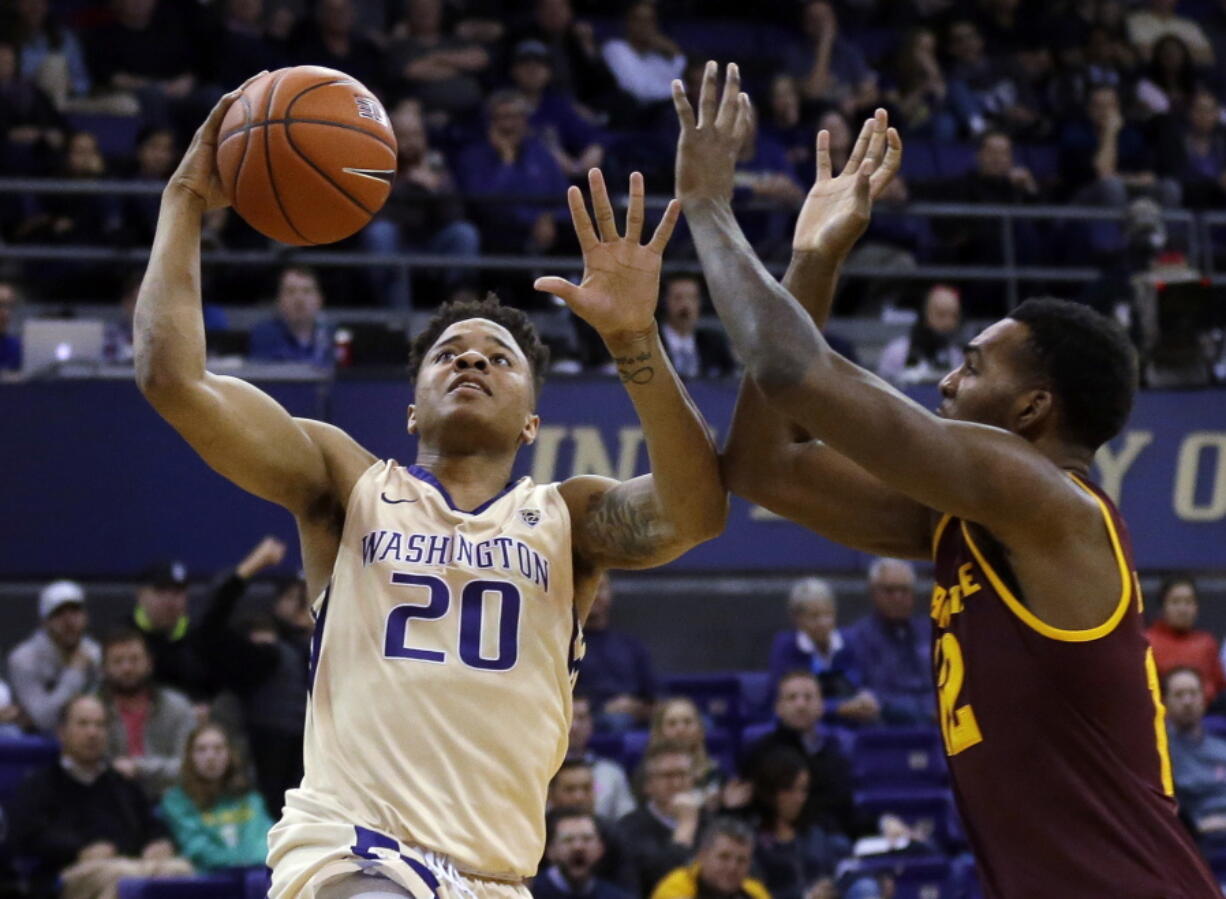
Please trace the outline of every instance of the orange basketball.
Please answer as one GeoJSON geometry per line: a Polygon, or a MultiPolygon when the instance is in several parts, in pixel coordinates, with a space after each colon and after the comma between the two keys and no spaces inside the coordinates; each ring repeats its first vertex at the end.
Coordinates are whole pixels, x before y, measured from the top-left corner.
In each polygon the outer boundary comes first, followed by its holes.
{"type": "Polygon", "coordinates": [[[331,243],[352,235],[370,221],[387,199],[396,170],[397,144],[384,107],[370,90],[340,71],[316,66],[300,66],[275,70],[250,83],[227,112],[218,137],[217,160],[221,181],[235,209],[251,226],[267,236],[287,244],[314,245],[331,243]]]}

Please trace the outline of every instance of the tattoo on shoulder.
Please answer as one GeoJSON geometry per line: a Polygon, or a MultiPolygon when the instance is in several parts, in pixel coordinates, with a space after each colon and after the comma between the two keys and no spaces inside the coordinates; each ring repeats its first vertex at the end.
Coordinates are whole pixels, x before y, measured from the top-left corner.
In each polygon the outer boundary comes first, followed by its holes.
{"type": "Polygon", "coordinates": [[[666,536],[666,529],[656,513],[653,503],[649,497],[629,495],[614,489],[594,495],[589,499],[584,527],[585,535],[590,543],[619,558],[633,559],[646,558],[659,549],[661,542],[666,536]]]}
{"type": "Polygon", "coordinates": [[[654,378],[654,366],[650,364],[653,357],[652,351],[648,350],[636,355],[614,357],[619,377],[622,383],[631,383],[641,385],[649,383],[654,378]]]}

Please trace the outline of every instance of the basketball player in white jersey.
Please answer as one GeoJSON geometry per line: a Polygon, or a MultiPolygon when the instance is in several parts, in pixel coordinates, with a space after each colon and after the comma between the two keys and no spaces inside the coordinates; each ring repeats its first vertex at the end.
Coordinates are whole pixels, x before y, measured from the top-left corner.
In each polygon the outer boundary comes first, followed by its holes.
{"type": "Polygon", "coordinates": [[[679,213],[672,203],[650,243],[639,244],[644,217],[642,177],[633,175],[625,237],[619,236],[601,174],[590,174],[596,230],[577,187],[567,196],[586,266],[581,285],[544,277],[536,286],[561,297],[605,339],[641,421],[654,473],[624,483],[590,475],[547,486],[510,478],[517,451],[537,435],[536,396],[547,355],[525,315],[490,302],[446,306],[414,343],[415,403],[408,408],[407,430],[419,438],[415,466],[377,459],[335,426],[293,417],[251,383],[206,372],[199,275],[200,224],[205,211],[226,205],[213,161],[218,126],[236,91],[215,107],[165,189],[153,248],[135,314],[137,384],[156,409],[215,470],[249,492],[285,507],[296,516],[309,586],[317,599],[303,786],[287,793],[284,815],[269,837],[274,897],[520,897],[542,854],[545,787],[566,753],[573,676],[581,650],[580,627],[603,569],[658,566],[721,531],[727,507],[713,442],[666,358],[654,321],[662,252],[679,213]]]}

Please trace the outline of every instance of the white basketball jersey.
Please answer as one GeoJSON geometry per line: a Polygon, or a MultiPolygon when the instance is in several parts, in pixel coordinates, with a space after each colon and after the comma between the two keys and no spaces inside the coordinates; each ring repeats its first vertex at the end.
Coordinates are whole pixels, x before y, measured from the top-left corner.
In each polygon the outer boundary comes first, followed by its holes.
{"type": "Polygon", "coordinates": [[[301,788],[287,793],[287,807],[307,809],[449,856],[460,870],[513,880],[533,875],[544,850],[545,790],[565,755],[571,716],[572,677],[582,650],[573,594],[570,517],[556,485],[537,486],[525,477],[471,513],[456,509],[444,487],[426,470],[383,461],[366,470],[353,489],[330,587],[318,604],[301,788]]]}

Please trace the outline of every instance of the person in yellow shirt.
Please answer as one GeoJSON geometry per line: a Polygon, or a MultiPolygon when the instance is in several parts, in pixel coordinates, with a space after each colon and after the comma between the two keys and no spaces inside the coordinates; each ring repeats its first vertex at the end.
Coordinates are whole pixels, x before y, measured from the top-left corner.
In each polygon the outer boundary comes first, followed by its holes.
{"type": "Polygon", "coordinates": [[[754,846],[753,833],[746,824],[731,818],[717,818],[704,831],[694,863],[686,867],[677,868],[660,881],[651,895],[651,899],[770,899],[770,894],[761,882],[748,876],[754,846]]]}

